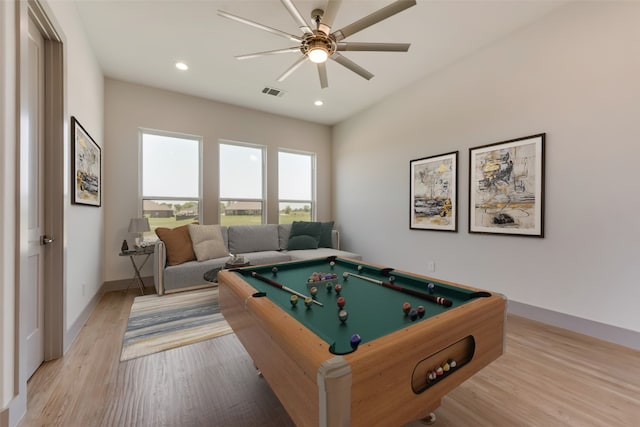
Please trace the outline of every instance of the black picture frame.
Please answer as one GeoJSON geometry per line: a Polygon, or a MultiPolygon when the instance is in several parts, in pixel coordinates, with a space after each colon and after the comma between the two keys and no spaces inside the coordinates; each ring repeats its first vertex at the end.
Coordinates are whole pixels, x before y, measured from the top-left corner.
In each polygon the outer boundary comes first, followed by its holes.
{"type": "Polygon", "coordinates": [[[483,233],[544,238],[544,149],[546,134],[542,133],[476,147],[469,149],[469,233],[483,233]]]}
{"type": "Polygon", "coordinates": [[[458,167],[458,151],[417,159],[410,161],[410,229],[441,231],[457,232],[458,214],[458,167]]]}
{"type": "Polygon", "coordinates": [[[71,117],[71,139],[72,165],[71,170],[72,174],[71,178],[72,188],[72,204],[85,205],[97,207],[101,206],[102,185],[101,168],[101,148],[79,122],[75,117],[71,117]]]}

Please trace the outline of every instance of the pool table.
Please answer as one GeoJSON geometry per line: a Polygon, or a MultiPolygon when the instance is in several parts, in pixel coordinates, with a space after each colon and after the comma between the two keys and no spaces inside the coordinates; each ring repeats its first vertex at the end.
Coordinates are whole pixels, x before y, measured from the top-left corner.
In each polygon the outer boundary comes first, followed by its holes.
{"type": "Polygon", "coordinates": [[[426,417],[438,407],[443,396],[501,355],[504,348],[506,299],[499,294],[359,261],[330,257],[220,271],[218,276],[220,310],[297,426],[344,426],[401,425],[410,421],[426,417]],[[424,316],[409,316],[402,307],[406,301],[412,308],[425,307],[424,316]],[[348,317],[344,322],[339,319],[338,296],[344,297],[348,317]],[[311,296],[312,286],[318,291],[309,307],[304,304],[303,296],[311,296]],[[356,347],[351,340],[356,333],[362,341],[356,347]],[[300,295],[296,306],[290,301],[294,292],[300,295]],[[336,283],[342,286],[340,296],[335,289],[336,283]],[[313,279],[313,272],[327,276],[313,279]]]}

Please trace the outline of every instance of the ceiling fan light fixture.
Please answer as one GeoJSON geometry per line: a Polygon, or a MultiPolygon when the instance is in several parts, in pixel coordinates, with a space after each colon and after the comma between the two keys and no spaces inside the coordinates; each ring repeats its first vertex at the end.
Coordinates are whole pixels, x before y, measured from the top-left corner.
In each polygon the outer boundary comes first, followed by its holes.
{"type": "Polygon", "coordinates": [[[308,51],[307,55],[310,61],[316,63],[323,63],[327,61],[328,57],[328,53],[324,46],[314,46],[308,51]]]}

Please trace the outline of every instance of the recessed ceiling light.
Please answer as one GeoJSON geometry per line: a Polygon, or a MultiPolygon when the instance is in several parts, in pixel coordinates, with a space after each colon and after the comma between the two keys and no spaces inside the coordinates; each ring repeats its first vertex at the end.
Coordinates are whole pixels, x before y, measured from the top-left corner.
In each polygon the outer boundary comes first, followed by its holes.
{"type": "Polygon", "coordinates": [[[177,62],[175,65],[176,68],[180,70],[185,71],[189,69],[188,65],[183,62],[177,62]]]}
{"type": "Polygon", "coordinates": [[[315,106],[321,106],[325,103],[321,100],[316,100],[314,103],[315,106]]]}

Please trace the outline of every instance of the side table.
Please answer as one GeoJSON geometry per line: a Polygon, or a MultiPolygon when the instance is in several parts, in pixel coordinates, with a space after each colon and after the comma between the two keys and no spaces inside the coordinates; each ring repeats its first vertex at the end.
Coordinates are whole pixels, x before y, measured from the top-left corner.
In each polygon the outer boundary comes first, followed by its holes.
{"type": "Polygon", "coordinates": [[[134,249],[120,252],[119,256],[128,256],[134,269],[135,274],[131,281],[128,285],[124,292],[126,293],[130,287],[133,282],[137,281],[139,287],[142,295],[144,295],[144,283],[141,276],[140,271],[153,253],[154,253],[154,245],[150,246],[134,249]],[[139,256],[144,256],[144,258],[138,266],[134,258],[139,256]]]}

